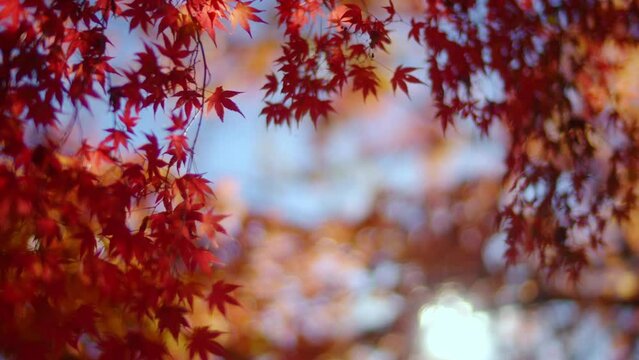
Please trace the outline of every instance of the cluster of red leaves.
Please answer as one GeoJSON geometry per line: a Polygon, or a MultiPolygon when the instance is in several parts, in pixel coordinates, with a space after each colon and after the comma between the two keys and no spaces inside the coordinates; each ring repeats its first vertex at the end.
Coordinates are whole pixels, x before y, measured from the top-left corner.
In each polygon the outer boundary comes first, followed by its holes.
{"type": "Polygon", "coordinates": [[[239,304],[229,293],[238,286],[209,280],[217,260],[206,240],[225,230],[218,223],[224,217],[210,212],[212,189],[202,175],[191,172],[189,164],[192,151],[187,132],[191,124],[201,118],[205,102],[222,119],[225,109],[240,112],[231,98],[239,93],[218,88],[207,92],[208,75],[196,76],[196,64],[204,53],[200,34],[206,30],[213,38],[221,20],[236,21],[248,31],[248,21],[260,21],[254,8],[241,1],[210,1],[192,0],[179,4],[168,0],[136,1],[78,1],[10,0],[0,3],[0,239],[0,355],[23,359],[56,358],[71,356],[110,359],[158,359],[168,354],[167,343],[171,337],[185,343],[191,356],[223,355],[223,349],[215,340],[220,333],[205,327],[190,328],[189,316],[196,298],[225,314],[225,304],[239,304]],[[68,109],[90,109],[96,101],[108,102],[115,121],[97,145],[84,141],[74,158],[62,155],[67,130],[78,120],[68,116],[68,109]],[[146,42],[129,68],[115,68],[111,54],[117,55],[106,33],[116,18],[123,19],[134,33],[147,32],[146,42]],[[137,125],[141,111],[166,109],[171,122],[164,142],[149,134],[132,149],[132,138],[140,133],[137,125]]]}
{"type": "Polygon", "coordinates": [[[425,45],[433,97],[444,129],[457,118],[470,119],[486,134],[493,122],[499,121],[507,130],[510,140],[506,161],[505,189],[500,218],[501,226],[508,234],[507,258],[512,263],[532,254],[541,266],[553,271],[563,269],[575,278],[587,261],[587,249],[599,247],[606,226],[611,220],[620,221],[627,219],[635,201],[638,137],[636,122],[632,119],[621,119],[615,107],[614,91],[607,79],[617,63],[603,51],[604,44],[622,51],[637,45],[639,38],[636,28],[639,21],[639,6],[635,3],[593,2],[572,0],[556,1],[538,1],[490,0],[484,3],[473,1],[429,2],[424,20],[412,22],[409,37],[425,45]],[[498,78],[501,85],[493,83],[504,94],[498,99],[478,98],[472,94],[478,78],[489,74],[498,78]],[[606,107],[599,106],[587,96],[589,86],[600,86],[609,96],[606,107]]]}
{"type": "MultiPolygon", "coordinates": [[[[424,47],[429,84],[439,120],[445,130],[457,120],[473,121],[485,135],[495,122],[507,130],[510,140],[506,161],[505,187],[499,223],[508,236],[509,249],[506,255],[511,263],[531,254],[543,268],[568,270],[575,277],[587,262],[587,249],[599,247],[606,226],[611,222],[626,220],[635,203],[638,138],[636,122],[616,111],[614,91],[607,80],[617,64],[602,49],[613,46],[622,52],[638,44],[639,6],[632,2],[491,0],[425,1],[424,14],[413,14],[410,23],[404,22],[392,2],[377,11],[384,20],[370,14],[371,9],[352,4],[334,6],[333,2],[288,1],[281,1],[277,10],[280,25],[285,25],[286,35],[277,73],[267,76],[266,96],[279,99],[267,102],[262,112],[268,123],[287,124],[308,115],[313,123],[333,110],[331,99],[348,83],[365,97],[377,94],[379,82],[374,54],[390,43],[389,31],[394,23],[403,22],[409,26],[407,38],[424,47]],[[608,96],[604,108],[587,95],[593,85],[608,96]],[[482,82],[489,85],[497,96],[482,96],[482,82]],[[317,23],[323,25],[321,31],[312,32],[317,23]]],[[[392,90],[400,89],[408,94],[408,84],[422,82],[412,74],[417,68],[398,66],[391,77],[392,90]]]]}
{"type": "MultiPolygon", "coordinates": [[[[218,216],[207,209],[212,192],[203,176],[191,172],[192,148],[187,134],[193,123],[201,121],[204,111],[213,109],[221,120],[226,110],[242,113],[232,98],[240,93],[219,86],[207,91],[211,78],[201,37],[206,32],[215,43],[217,31],[239,24],[250,36],[252,23],[264,22],[251,2],[238,0],[108,0],[86,1],[6,0],[0,4],[0,231],[0,352],[20,358],[59,357],[68,354],[107,358],[158,358],[167,353],[167,338],[185,339],[190,356],[223,353],[215,339],[219,333],[204,327],[190,329],[188,315],[196,298],[204,299],[224,314],[226,304],[237,304],[230,294],[237,287],[220,281],[205,289],[215,257],[200,238],[222,231],[218,216]],[[116,121],[99,144],[84,142],[74,160],[60,155],[67,134],[56,135],[77,120],[67,110],[89,109],[93,101],[107,101],[116,121]],[[131,67],[117,68],[107,30],[120,18],[145,42],[131,67]],[[163,142],[153,135],[132,147],[141,110],[164,111],[171,122],[163,142]],[[41,137],[27,139],[26,134],[35,132],[41,137]]],[[[537,255],[542,265],[577,272],[586,261],[585,247],[598,245],[608,219],[625,220],[635,202],[637,127],[611,108],[595,107],[582,90],[585,83],[606,87],[605,75],[595,79],[590,74],[604,74],[613,64],[601,54],[601,48],[612,41],[620,47],[637,44],[639,11],[635,3],[567,0],[559,1],[471,0],[455,1],[427,0],[424,13],[411,20],[407,38],[423,44],[432,94],[444,130],[457,119],[470,119],[487,133],[492,122],[501,122],[511,138],[505,180],[513,186],[504,200],[501,221],[509,236],[509,260],[516,261],[522,253],[537,255]],[[494,74],[503,84],[503,99],[477,98],[474,82],[484,74],[494,74]]],[[[354,3],[337,4],[332,0],[279,0],[275,8],[277,25],[283,27],[282,56],[276,60],[277,71],[267,77],[265,114],[267,124],[287,124],[308,117],[314,124],[333,110],[332,100],[348,84],[365,98],[377,95],[380,84],[374,54],[390,45],[390,27],[401,20],[392,2],[380,8],[378,17],[354,3]]],[[[408,84],[421,83],[413,67],[398,66],[389,81],[408,95],[408,84]]]]}
{"type": "MultiPolygon", "coordinates": [[[[278,3],[277,10],[277,18],[279,25],[285,28],[285,38],[282,45],[282,56],[276,60],[277,74],[267,75],[267,82],[262,89],[266,91],[265,97],[269,98],[262,111],[267,123],[290,125],[293,120],[299,121],[307,115],[314,124],[321,118],[333,111],[332,101],[335,95],[341,94],[344,86],[350,83],[353,91],[360,91],[365,101],[369,95],[377,96],[380,80],[376,72],[377,66],[374,60],[375,51],[385,51],[390,42],[389,27],[395,20],[396,13],[392,2],[383,9],[386,17],[381,19],[369,14],[356,4],[335,5],[334,1],[309,1],[285,0],[278,3]],[[312,32],[311,36],[304,35],[319,24],[321,31],[312,32]]],[[[399,66],[392,79],[393,88],[398,87],[408,95],[407,83],[421,83],[417,78],[410,74],[415,68],[399,66]]]]}

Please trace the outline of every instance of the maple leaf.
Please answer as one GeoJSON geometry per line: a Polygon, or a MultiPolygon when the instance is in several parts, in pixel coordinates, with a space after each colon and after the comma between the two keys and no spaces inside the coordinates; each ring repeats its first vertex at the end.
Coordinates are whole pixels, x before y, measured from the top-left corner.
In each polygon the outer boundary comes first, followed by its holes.
{"type": "Polygon", "coordinates": [[[118,149],[119,147],[123,147],[128,149],[128,143],[131,137],[127,133],[121,130],[111,128],[106,130],[110,134],[102,142],[105,143],[111,142],[114,149],[118,149]]]}
{"type": "Polygon", "coordinates": [[[419,83],[423,84],[423,82],[414,76],[410,74],[412,72],[418,69],[417,68],[411,67],[404,67],[400,65],[396,69],[391,79],[391,83],[394,93],[398,87],[410,98],[408,90],[407,83],[419,83]]]}
{"type": "Polygon", "coordinates": [[[178,24],[180,16],[180,11],[169,3],[164,3],[161,10],[161,14],[163,15],[160,19],[158,26],[158,32],[163,33],[166,28],[171,28],[175,26],[179,26],[178,24]]]}
{"type": "Polygon", "coordinates": [[[201,290],[202,284],[199,282],[183,282],[169,277],[162,285],[163,297],[164,301],[172,302],[176,300],[181,301],[186,300],[186,301],[192,309],[195,297],[203,298],[201,290]]]}
{"type": "Polygon", "coordinates": [[[123,340],[118,337],[114,335],[110,335],[99,342],[99,346],[102,351],[99,358],[101,360],[112,360],[123,359],[127,358],[127,348],[126,344],[123,340]]]}
{"type": "Polygon", "coordinates": [[[286,122],[290,126],[291,109],[283,104],[281,103],[274,103],[267,101],[265,106],[262,110],[260,114],[265,116],[266,120],[267,126],[273,123],[276,125],[280,125],[286,122]]]}
{"type": "Polygon", "coordinates": [[[172,123],[172,125],[166,128],[167,131],[172,132],[179,131],[183,131],[188,124],[188,121],[184,116],[172,114],[170,118],[172,123]]]}
{"type": "Polygon", "coordinates": [[[226,283],[219,279],[217,282],[213,284],[211,291],[207,298],[210,311],[215,307],[224,315],[226,315],[226,303],[237,306],[240,306],[239,302],[233,297],[228,294],[240,287],[239,285],[231,284],[226,283]]]}
{"type": "Polygon", "coordinates": [[[188,328],[189,324],[184,315],[188,311],[182,307],[176,306],[171,306],[165,305],[158,309],[156,313],[156,317],[158,320],[158,326],[161,332],[162,331],[167,328],[176,341],[180,333],[181,328],[184,327],[188,328]]]}
{"type": "Polygon", "coordinates": [[[193,109],[200,109],[202,105],[200,100],[202,95],[197,91],[193,90],[182,90],[173,95],[174,97],[178,97],[178,101],[176,102],[175,109],[177,109],[183,106],[187,117],[190,117],[191,113],[193,109]]]}
{"type": "Polygon", "coordinates": [[[123,115],[119,115],[118,118],[125,126],[127,131],[128,132],[132,134],[134,133],[134,129],[139,119],[139,117],[133,116],[131,116],[131,111],[128,107],[123,115]]]}
{"type": "Polygon", "coordinates": [[[213,191],[209,185],[210,181],[206,179],[200,174],[188,173],[179,178],[175,179],[175,185],[178,189],[183,198],[198,199],[203,202],[211,195],[213,195],[213,191]]]}
{"type": "Polygon", "coordinates": [[[183,44],[179,43],[180,42],[170,40],[166,34],[163,34],[163,45],[155,44],[161,54],[165,56],[171,60],[175,65],[179,66],[183,66],[182,59],[190,55],[192,53],[187,49],[183,48],[183,44]]]}
{"type": "Polygon", "coordinates": [[[46,242],[50,242],[54,239],[61,239],[60,227],[54,219],[47,217],[43,217],[36,220],[36,234],[38,237],[46,242]]]}
{"type": "Polygon", "coordinates": [[[244,2],[238,0],[236,5],[230,16],[231,21],[234,27],[238,24],[252,37],[249,21],[261,23],[266,23],[260,17],[255,15],[263,11],[255,8],[249,5],[254,1],[244,2]]]}
{"type": "Polygon", "coordinates": [[[214,107],[217,115],[223,122],[224,118],[224,108],[238,113],[244,117],[244,115],[234,102],[230,98],[242,93],[236,91],[224,90],[222,86],[218,86],[215,90],[212,95],[207,98],[207,111],[214,107]]]}
{"type": "MultiPolygon", "coordinates": [[[[376,20],[372,21],[368,27],[367,32],[369,36],[369,45],[371,49],[379,48],[384,51],[386,51],[385,45],[390,44],[391,40],[387,31],[385,24],[380,21],[376,20]]],[[[374,53],[371,55],[374,56],[374,53]]]]}
{"type": "Polygon", "coordinates": [[[127,346],[130,352],[134,354],[131,358],[150,359],[161,359],[166,357],[167,353],[167,349],[165,343],[149,339],[137,331],[129,331],[125,338],[127,346]]]}
{"type": "Polygon", "coordinates": [[[422,38],[422,32],[426,24],[422,22],[415,21],[415,19],[411,19],[410,30],[408,34],[408,39],[413,39],[419,44],[421,44],[422,38]]]}
{"type": "Polygon", "coordinates": [[[361,31],[363,27],[364,21],[361,8],[355,4],[346,4],[345,6],[347,9],[340,18],[340,22],[344,21],[356,27],[356,31],[361,31]]]}
{"type": "Polygon", "coordinates": [[[76,238],[80,239],[80,252],[81,256],[88,255],[93,255],[96,247],[97,242],[94,234],[90,229],[86,228],[76,234],[76,238]]]}
{"type": "Polygon", "coordinates": [[[19,0],[5,0],[0,9],[0,19],[9,19],[8,24],[10,29],[14,29],[18,27],[20,18],[22,15],[24,10],[19,0]]]}
{"type": "MultiPolygon", "coordinates": [[[[69,318],[69,324],[70,329],[78,334],[78,335],[84,333],[95,334],[97,333],[96,324],[96,319],[99,315],[96,310],[94,305],[85,304],[80,306],[73,312],[69,318]]],[[[78,344],[76,343],[70,344],[75,347],[78,344]]],[[[74,340],[77,342],[77,336],[74,340]]]]}
{"type": "Polygon", "coordinates": [[[300,119],[307,114],[309,115],[315,126],[320,117],[327,117],[329,112],[335,111],[334,110],[329,99],[320,99],[319,97],[307,94],[304,94],[297,97],[295,102],[291,107],[294,112],[295,119],[300,119]]]}
{"type": "Polygon", "coordinates": [[[173,134],[175,135],[170,135],[166,138],[169,140],[169,144],[168,149],[166,153],[172,156],[169,162],[169,166],[176,164],[180,166],[186,163],[188,155],[191,150],[189,145],[187,136],[182,134],[173,134]]]}
{"type": "Polygon", "coordinates": [[[387,18],[384,20],[385,22],[392,21],[392,20],[396,14],[396,10],[392,1],[393,0],[389,0],[389,5],[383,7],[384,9],[388,14],[387,18]]]}
{"type": "Polygon", "coordinates": [[[129,21],[129,30],[130,32],[137,27],[141,26],[144,32],[148,34],[149,26],[152,21],[151,17],[148,12],[148,10],[143,3],[135,2],[130,2],[128,5],[130,8],[120,13],[121,16],[130,18],[129,21]]]}
{"type": "Polygon", "coordinates": [[[372,95],[377,96],[377,88],[379,84],[378,78],[374,71],[376,69],[372,66],[367,66],[353,65],[348,75],[352,78],[353,84],[353,91],[361,90],[363,95],[364,101],[369,94],[374,94],[372,95]]]}
{"type": "Polygon", "coordinates": [[[220,264],[219,260],[211,251],[204,249],[198,249],[191,252],[191,261],[190,266],[192,269],[196,269],[196,265],[204,274],[211,274],[211,268],[212,264],[220,264]]]}
{"type": "Polygon", "coordinates": [[[270,74],[268,75],[267,76],[267,83],[260,89],[262,90],[266,90],[264,97],[265,98],[276,93],[278,89],[279,85],[277,78],[274,74],[270,74]]]}
{"type": "Polygon", "coordinates": [[[225,228],[219,223],[229,215],[214,214],[210,211],[207,211],[202,217],[201,223],[203,232],[208,238],[211,243],[216,247],[218,246],[216,239],[217,232],[219,233],[227,235],[225,228]]]}
{"type": "Polygon", "coordinates": [[[207,33],[213,42],[213,43],[217,48],[216,29],[226,30],[225,25],[219,20],[222,18],[226,18],[227,7],[225,3],[216,0],[207,6],[206,6],[195,14],[195,18],[199,24],[207,33]]]}
{"type": "Polygon", "coordinates": [[[190,358],[194,358],[197,353],[201,360],[205,360],[209,358],[209,354],[213,354],[224,357],[227,353],[220,344],[214,340],[216,338],[222,333],[218,331],[213,331],[205,326],[202,327],[195,327],[189,336],[189,341],[186,348],[188,349],[190,358]]]}

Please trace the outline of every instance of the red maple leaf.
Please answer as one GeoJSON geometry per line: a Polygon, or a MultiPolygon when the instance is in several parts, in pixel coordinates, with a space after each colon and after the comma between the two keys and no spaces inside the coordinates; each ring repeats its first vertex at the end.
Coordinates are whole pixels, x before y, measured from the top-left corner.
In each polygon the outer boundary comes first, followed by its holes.
{"type": "Polygon", "coordinates": [[[218,337],[222,332],[209,330],[209,327],[195,327],[192,331],[189,337],[189,342],[187,346],[190,358],[194,358],[196,354],[203,360],[209,359],[209,354],[214,354],[220,356],[225,356],[226,353],[223,347],[217,342],[214,339],[218,337]]]}
{"type": "Polygon", "coordinates": [[[264,96],[265,98],[276,93],[278,89],[279,83],[277,78],[274,74],[270,74],[266,76],[267,78],[267,83],[260,89],[265,90],[266,90],[266,92],[264,96]]]}
{"type": "Polygon", "coordinates": [[[175,135],[170,135],[166,138],[169,140],[169,144],[168,149],[166,153],[172,156],[169,165],[173,165],[175,163],[179,166],[183,165],[187,161],[187,157],[191,150],[189,145],[187,136],[183,134],[173,134],[175,135]]]}
{"type": "Polygon", "coordinates": [[[197,266],[201,271],[206,274],[211,274],[211,270],[212,264],[220,264],[219,260],[211,251],[204,249],[198,249],[191,252],[190,268],[195,270],[197,266]]]}
{"type": "Polygon", "coordinates": [[[383,21],[391,21],[396,14],[396,10],[392,1],[393,0],[389,0],[389,5],[383,7],[384,9],[388,14],[388,17],[383,21]]]}
{"type": "Polygon", "coordinates": [[[353,84],[353,91],[361,90],[363,95],[364,101],[369,94],[374,94],[372,95],[377,96],[377,88],[379,85],[378,78],[374,71],[376,69],[372,66],[367,66],[353,65],[348,75],[352,78],[353,84]]]}
{"type": "Polygon", "coordinates": [[[132,134],[134,133],[134,129],[139,119],[139,117],[133,116],[131,114],[130,108],[127,108],[124,114],[125,115],[119,115],[118,117],[121,122],[125,125],[127,132],[131,133],[132,134]]]}
{"type": "Polygon", "coordinates": [[[296,119],[300,119],[307,113],[315,126],[320,117],[327,117],[329,112],[334,111],[330,100],[324,99],[320,99],[319,97],[308,94],[304,94],[297,97],[295,103],[291,106],[296,119]]]}
{"type": "Polygon", "coordinates": [[[266,23],[260,18],[255,14],[262,12],[262,10],[259,10],[249,5],[254,1],[245,2],[237,1],[237,5],[231,14],[231,21],[234,27],[238,24],[252,37],[249,21],[257,22],[262,23],[266,23]]]}
{"type": "Polygon", "coordinates": [[[212,95],[207,98],[207,111],[209,111],[213,106],[219,118],[223,121],[224,119],[224,108],[233,111],[237,112],[244,117],[244,115],[234,102],[230,98],[242,93],[236,91],[224,90],[222,86],[218,86],[212,95]]]}
{"type": "Polygon", "coordinates": [[[357,31],[361,31],[365,22],[362,15],[362,10],[358,5],[354,4],[346,4],[345,6],[347,9],[339,20],[339,22],[343,21],[348,23],[354,26],[357,31]]]}
{"type": "Polygon", "coordinates": [[[411,19],[411,28],[408,34],[408,39],[414,38],[413,39],[419,44],[421,44],[422,36],[422,32],[425,26],[425,23],[416,21],[413,19],[411,19]]]}
{"type": "Polygon", "coordinates": [[[181,177],[176,179],[175,184],[183,198],[191,198],[191,199],[204,201],[209,197],[207,196],[213,195],[213,191],[209,185],[210,182],[206,179],[200,174],[189,173],[181,177]]]}
{"type": "Polygon", "coordinates": [[[209,306],[210,311],[215,307],[224,315],[226,315],[226,307],[225,307],[227,303],[236,306],[240,306],[239,302],[233,297],[229,294],[241,286],[233,284],[226,283],[220,280],[213,284],[211,291],[207,299],[209,306]]]}
{"type": "Polygon", "coordinates": [[[172,336],[177,340],[179,334],[182,327],[189,328],[189,324],[184,315],[188,311],[182,307],[176,306],[170,306],[166,305],[158,309],[156,313],[156,317],[158,320],[158,326],[161,331],[168,329],[172,336]]]}
{"type": "Polygon", "coordinates": [[[184,110],[187,117],[190,117],[191,113],[193,109],[200,109],[202,104],[201,103],[201,93],[197,91],[193,90],[183,90],[174,94],[174,97],[178,97],[175,107],[175,109],[182,107],[184,107],[184,110]]]}
{"type": "Polygon", "coordinates": [[[266,106],[262,110],[260,114],[266,116],[266,122],[267,126],[273,123],[276,125],[280,125],[284,123],[290,125],[291,109],[283,104],[281,103],[273,103],[266,100],[266,106]]]}
{"type": "Polygon", "coordinates": [[[418,69],[417,68],[411,67],[404,67],[400,65],[395,71],[391,79],[391,83],[394,93],[398,86],[409,98],[410,96],[408,90],[407,83],[424,83],[410,73],[418,69]]]}
{"type": "Polygon", "coordinates": [[[202,232],[208,237],[210,242],[217,248],[218,245],[216,238],[217,233],[227,234],[226,229],[219,223],[224,219],[229,216],[227,215],[213,214],[212,211],[208,211],[203,214],[201,224],[202,222],[202,232]]]}
{"type": "Polygon", "coordinates": [[[109,134],[102,142],[105,143],[111,142],[113,149],[118,149],[121,147],[128,148],[128,143],[131,137],[127,133],[121,130],[111,128],[106,130],[109,134]]]}

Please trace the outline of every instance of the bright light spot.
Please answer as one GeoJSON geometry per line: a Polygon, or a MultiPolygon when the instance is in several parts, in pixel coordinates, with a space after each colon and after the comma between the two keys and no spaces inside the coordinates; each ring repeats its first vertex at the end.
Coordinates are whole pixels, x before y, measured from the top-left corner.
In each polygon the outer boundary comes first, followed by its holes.
{"type": "Polygon", "coordinates": [[[491,335],[491,320],[485,312],[475,311],[470,303],[455,295],[445,294],[434,304],[422,308],[419,315],[422,345],[424,353],[429,359],[448,360],[481,360],[494,358],[494,340],[491,335]]]}

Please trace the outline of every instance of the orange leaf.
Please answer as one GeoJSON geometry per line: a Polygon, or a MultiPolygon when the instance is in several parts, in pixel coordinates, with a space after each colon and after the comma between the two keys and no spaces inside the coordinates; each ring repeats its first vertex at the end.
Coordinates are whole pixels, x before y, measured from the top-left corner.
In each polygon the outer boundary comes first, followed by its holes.
{"type": "Polygon", "coordinates": [[[252,37],[249,21],[264,23],[266,22],[256,15],[258,13],[263,12],[249,5],[253,2],[252,1],[244,2],[238,1],[236,6],[231,15],[231,21],[234,27],[238,24],[252,37]]]}

